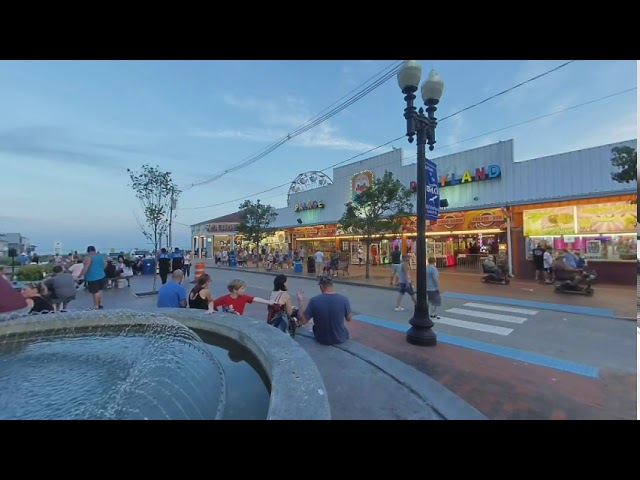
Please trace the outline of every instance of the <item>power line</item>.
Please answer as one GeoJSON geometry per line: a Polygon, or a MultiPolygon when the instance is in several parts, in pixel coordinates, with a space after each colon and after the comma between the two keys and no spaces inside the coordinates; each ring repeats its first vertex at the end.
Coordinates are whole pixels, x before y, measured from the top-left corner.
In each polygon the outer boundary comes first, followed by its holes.
{"type": "Polygon", "coordinates": [[[478,106],[483,104],[491,100],[522,86],[539,79],[564,67],[576,61],[575,60],[571,60],[543,73],[538,75],[518,84],[503,91],[493,95],[481,101],[456,112],[441,119],[439,119],[439,123],[454,116],[478,106]]]}
{"type": "Polygon", "coordinates": [[[214,175],[208,179],[194,183],[189,186],[185,190],[198,186],[206,185],[228,174],[246,167],[256,162],[274,151],[287,142],[311,129],[329,119],[370,93],[382,85],[397,73],[401,61],[395,61],[368,79],[350,92],[339,99],[308,120],[302,125],[286,135],[272,145],[264,148],[233,167],[227,169],[214,175]],[[358,93],[354,95],[334,108],[330,108],[355,91],[372,81],[373,82],[358,93]]]}
{"type": "Polygon", "coordinates": [[[441,147],[440,150],[446,148],[462,143],[495,133],[519,126],[535,121],[555,115],[567,112],[567,111],[591,104],[626,93],[637,90],[637,87],[634,87],[621,91],[592,100],[556,111],[514,124],[495,130],[488,132],[463,140],[441,147]]]}
{"type": "MultiPolygon", "coordinates": [[[[494,130],[450,144],[439,147],[439,151],[453,146],[512,128],[527,124],[541,119],[556,115],[591,104],[636,90],[637,86],[601,97],[559,110],[494,130]]],[[[254,194],[244,196],[240,198],[206,206],[196,207],[182,208],[182,210],[193,210],[218,207],[244,200],[248,198],[270,192],[286,186],[289,186],[291,182],[286,183],[270,188],[254,194]]],[[[385,143],[342,161],[332,165],[320,171],[324,172],[340,165],[351,161],[361,156],[388,145],[405,137],[405,134],[385,143]]],[[[347,176],[333,178],[333,183],[344,178],[349,178],[347,176]]],[[[415,157],[415,154],[401,158],[404,160],[415,157]]],[[[389,165],[396,162],[396,160],[378,166],[382,166],[389,165]]]]}
{"type": "MultiPolygon", "coordinates": [[[[545,76],[560,69],[573,62],[572,60],[533,77],[508,89],[493,95],[477,103],[463,109],[439,120],[441,122],[458,114],[485,103],[490,100],[545,76]]],[[[253,157],[241,164],[252,163],[267,155],[290,139],[286,137],[274,145],[263,150],[255,157],[253,157]]],[[[358,89],[363,85],[385,72],[390,68],[392,68],[391,72],[383,75],[383,79],[390,73],[393,75],[398,71],[400,62],[396,61],[389,65],[383,70],[364,82],[354,90],[358,89]]],[[[323,171],[330,169],[354,159],[360,156],[387,145],[404,137],[402,136],[392,140],[337,164],[328,167],[323,171]]],[[[235,170],[232,168],[216,175],[207,180],[191,185],[197,186],[212,182],[235,170]]],[[[192,207],[184,208],[181,210],[192,210],[217,207],[245,199],[241,199],[200,207],[192,207]]],[[[289,182],[264,191],[251,196],[258,195],[269,192],[289,184],[289,182]]],[[[324,109],[328,110],[331,106],[324,109]]],[[[338,99],[334,104],[340,101],[338,99]]],[[[346,96],[352,92],[349,92],[346,96]]]]}
{"type": "MultiPolygon", "coordinates": [[[[215,207],[225,205],[246,199],[247,198],[267,193],[282,187],[291,185],[291,181],[290,181],[263,191],[236,199],[210,205],[197,207],[184,207],[180,210],[196,210],[215,207]]],[[[405,137],[405,134],[399,137],[360,153],[354,156],[319,171],[324,172],[344,163],[351,161],[359,157],[367,154],[373,151],[388,145],[405,137]]]]}

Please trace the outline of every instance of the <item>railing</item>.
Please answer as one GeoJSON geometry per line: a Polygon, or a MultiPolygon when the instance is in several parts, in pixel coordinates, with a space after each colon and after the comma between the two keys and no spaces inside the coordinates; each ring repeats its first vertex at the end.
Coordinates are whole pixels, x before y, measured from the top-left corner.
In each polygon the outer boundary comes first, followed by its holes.
{"type": "Polygon", "coordinates": [[[459,254],[456,258],[456,268],[460,270],[478,271],[482,271],[482,264],[486,258],[488,254],[459,254]]]}

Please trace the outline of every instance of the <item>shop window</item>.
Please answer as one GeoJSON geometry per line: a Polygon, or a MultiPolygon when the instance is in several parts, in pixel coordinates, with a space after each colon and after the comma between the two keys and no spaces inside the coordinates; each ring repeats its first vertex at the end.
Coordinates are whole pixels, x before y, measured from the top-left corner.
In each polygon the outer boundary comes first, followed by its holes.
{"type": "Polygon", "coordinates": [[[525,237],[526,249],[526,258],[532,261],[532,251],[539,242],[542,247],[551,246],[556,251],[566,248],[572,251],[580,251],[583,256],[588,260],[633,261],[637,256],[637,242],[634,234],[623,234],[619,235],[564,236],[542,237],[525,237]]]}

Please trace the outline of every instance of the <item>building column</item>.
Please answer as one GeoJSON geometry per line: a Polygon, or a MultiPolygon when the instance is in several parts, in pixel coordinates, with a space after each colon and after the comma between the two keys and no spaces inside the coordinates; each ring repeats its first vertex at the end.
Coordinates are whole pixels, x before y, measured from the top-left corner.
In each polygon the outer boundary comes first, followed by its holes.
{"type": "Polygon", "coordinates": [[[235,249],[235,234],[231,233],[233,234],[230,234],[230,251],[234,251],[235,249]]]}

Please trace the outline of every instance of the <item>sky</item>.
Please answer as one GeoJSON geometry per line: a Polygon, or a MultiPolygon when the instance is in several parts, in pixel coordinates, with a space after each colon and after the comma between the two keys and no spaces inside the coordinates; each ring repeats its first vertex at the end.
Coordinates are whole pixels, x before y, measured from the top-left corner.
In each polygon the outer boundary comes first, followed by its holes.
{"type": "MultiPolygon", "coordinates": [[[[255,197],[256,193],[293,181],[302,172],[325,169],[404,134],[404,99],[395,77],[328,120],[288,142],[255,163],[202,185],[193,186],[233,167],[279,140],[394,62],[390,60],[350,60],[262,61],[0,61],[0,233],[18,232],[32,240],[41,254],[52,253],[55,242],[61,242],[65,251],[84,251],[89,243],[104,251],[150,247],[136,220],[141,211],[126,170],[139,171],[145,163],[171,172],[173,180],[182,190],[173,227],[174,245],[186,248],[189,244],[189,225],[235,212],[243,199],[260,200],[277,208],[286,206],[288,185],[255,197]]],[[[579,60],[539,79],[439,123],[433,158],[513,138],[516,161],[637,138],[637,90],[511,128],[507,127],[637,86],[638,62],[625,60],[589,61],[579,60]]],[[[420,60],[424,78],[433,67],[446,82],[436,116],[440,119],[562,64],[565,60],[476,60],[468,61],[420,60]]],[[[404,139],[357,158],[361,160],[397,148],[404,148],[405,164],[414,162],[416,148],[404,139]]]]}

